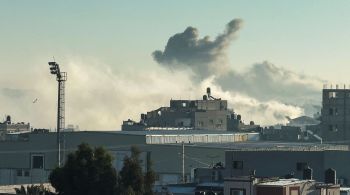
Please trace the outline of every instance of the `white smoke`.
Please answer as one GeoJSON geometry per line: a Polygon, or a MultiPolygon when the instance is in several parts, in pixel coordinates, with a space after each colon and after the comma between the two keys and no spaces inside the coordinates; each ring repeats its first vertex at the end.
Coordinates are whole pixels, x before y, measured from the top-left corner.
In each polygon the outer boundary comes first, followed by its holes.
{"type": "MultiPolygon", "coordinates": [[[[198,30],[192,27],[170,38],[164,51],[155,51],[153,55],[156,61],[162,65],[148,70],[121,69],[115,64],[104,64],[96,60],[85,61],[78,58],[67,59],[68,63],[61,65],[62,70],[68,72],[68,80],[66,84],[66,124],[72,124],[79,125],[81,130],[119,130],[123,120],[130,119],[139,120],[139,114],[165,106],[169,106],[169,99],[197,99],[201,98],[207,87],[211,87],[214,95],[228,100],[230,106],[237,113],[242,115],[243,120],[247,122],[253,120],[256,124],[267,125],[286,122],[285,115],[293,118],[304,114],[303,101],[313,102],[320,92],[321,80],[287,70],[267,62],[254,65],[242,73],[238,73],[233,69],[229,69],[227,50],[241,24],[241,20],[232,20],[227,26],[225,31],[214,40],[210,41],[209,37],[198,38],[198,30]],[[186,52],[180,54],[177,47],[183,48],[186,52]],[[163,67],[168,68],[175,71],[169,71],[163,67]],[[178,46],[176,40],[181,40],[178,46]],[[191,36],[182,36],[187,33],[191,36]]],[[[15,121],[31,122],[34,127],[41,128],[55,128],[56,120],[57,83],[52,75],[48,75],[48,68],[46,64],[29,66],[35,74],[23,79],[9,80],[4,77],[0,78],[0,115],[10,114],[15,121]]]]}

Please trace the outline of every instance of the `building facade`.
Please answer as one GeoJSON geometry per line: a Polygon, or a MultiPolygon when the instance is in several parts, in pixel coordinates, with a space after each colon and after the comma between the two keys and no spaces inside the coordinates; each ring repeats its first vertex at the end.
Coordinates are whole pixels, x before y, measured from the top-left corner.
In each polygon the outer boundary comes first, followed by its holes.
{"type": "Polygon", "coordinates": [[[323,89],[322,96],[321,127],[322,137],[324,141],[350,141],[350,89],[345,88],[339,88],[337,85],[335,89],[327,88],[323,89]]]}

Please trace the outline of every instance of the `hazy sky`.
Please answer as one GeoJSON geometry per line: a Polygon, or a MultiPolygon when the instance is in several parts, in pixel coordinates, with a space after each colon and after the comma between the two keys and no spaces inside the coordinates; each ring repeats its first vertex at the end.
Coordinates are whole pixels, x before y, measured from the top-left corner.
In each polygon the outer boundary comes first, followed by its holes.
{"type": "MultiPolygon", "coordinates": [[[[116,92],[123,87],[128,90],[126,99],[139,93],[131,91],[143,89],[137,83],[149,81],[147,87],[153,88],[150,94],[157,96],[168,91],[147,76],[158,77],[162,70],[152,57],[152,52],[164,49],[169,38],[175,34],[183,32],[189,25],[198,29],[200,38],[208,35],[213,38],[222,33],[227,23],[236,18],[243,19],[243,24],[236,37],[228,49],[226,54],[230,61],[229,66],[238,73],[248,72],[253,64],[267,61],[285,70],[334,83],[350,83],[348,78],[350,59],[350,1],[344,0],[331,1],[315,0],[282,1],[278,0],[254,1],[201,1],[180,0],[176,1],[155,0],[151,1],[89,1],[85,0],[57,1],[36,0],[32,1],[4,0],[0,2],[0,87],[3,98],[0,104],[0,116],[10,114],[19,121],[30,122],[37,126],[54,127],[55,105],[49,104],[51,96],[56,98],[56,83],[49,73],[47,62],[54,56],[63,68],[69,69],[67,88],[70,98],[71,108],[67,108],[68,121],[89,129],[118,129],[122,119],[127,119],[129,114],[135,116],[149,108],[156,108],[167,102],[168,96],[175,96],[177,91],[154,102],[148,103],[142,102],[138,110],[125,110],[125,103],[116,105],[113,101],[122,102],[123,90],[116,92]],[[90,122],[94,115],[94,109],[100,109],[99,102],[107,105],[99,111],[104,114],[109,107],[105,121],[98,123],[90,122]],[[46,109],[26,105],[26,100],[39,98],[46,109]],[[81,101],[76,96],[85,92],[90,89],[93,97],[86,93],[86,104],[78,105],[81,101]],[[100,69],[109,80],[102,82],[95,72],[100,69]],[[88,113],[81,112],[89,107],[89,101],[93,106],[88,113]],[[107,92],[109,89],[111,94],[102,94],[100,99],[95,94],[107,92]],[[111,82],[115,88],[109,88],[105,85],[111,82]],[[111,96],[109,100],[105,102],[105,96],[111,96]],[[41,89],[46,92],[37,95],[41,89]],[[26,99],[14,98],[19,96],[28,98],[26,99]],[[121,110],[126,113],[120,115],[121,110]]],[[[191,92],[197,86],[188,79],[192,87],[183,98],[197,96],[197,92],[191,92]]],[[[142,95],[147,96],[147,91],[142,91],[142,95]]],[[[177,73],[173,73],[175,81],[177,73]]]]}

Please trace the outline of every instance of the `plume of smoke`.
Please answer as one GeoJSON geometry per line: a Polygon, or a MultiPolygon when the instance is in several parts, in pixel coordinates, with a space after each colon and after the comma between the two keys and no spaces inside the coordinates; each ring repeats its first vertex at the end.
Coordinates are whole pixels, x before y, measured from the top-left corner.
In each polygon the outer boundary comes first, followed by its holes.
{"type": "Polygon", "coordinates": [[[245,122],[254,121],[258,124],[266,126],[266,125],[279,124],[284,124],[289,121],[287,121],[286,116],[293,118],[297,117],[304,114],[303,108],[296,106],[279,102],[280,101],[270,100],[262,101],[246,95],[241,93],[237,91],[227,90],[223,90],[221,86],[217,85],[215,81],[215,77],[211,77],[201,82],[200,88],[204,88],[207,86],[211,86],[212,90],[215,95],[224,99],[228,100],[229,107],[234,108],[235,113],[241,114],[245,122]]]}
{"type": "Polygon", "coordinates": [[[228,69],[226,59],[227,61],[226,51],[237,32],[241,27],[242,23],[242,19],[235,19],[226,24],[226,30],[221,34],[217,36],[215,40],[210,40],[209,36],[206,36],[200,40],[197,28],[192,27],[188,27],[184,32],[173,35],[175,36],[170,37],[165,47],[164,51],[157,50],[153,52],[154,59],[160,64],[172,69],[175,69],[188,67],[194,71],[200,79],[204,79],[214,73],[220,73],[228,69]]]}
{"type": "MultiPolygon", "coordinates": [[[[325,81],[320,79],[297,73],[277,66],[269,62],[257,63],[248,68],[246,72],[240,73],[231,68],[227,55],[227,51],[231,42],[240,28],[242,23],[241,19],[237,19],[231,21],[227,26],[225,32],[217,37],[214,41],[210,41],[208,36],[201,39],[198,38],[198,29],[189,26],[184,32],[176,34],[169,38],[164,51],[155,51],[153,54],[154,59],[164,67],[174,70],[182,70],[191,69],[195,75],[195,80],[200,82],[213,76],[213,84],[222,88],[222,90],[231,93],[239,94],[240,103],[234,100],[235,104],[234,107],[239,108],[242,104],[252,109],[241,112],[251,113],[262,110],[264,108],[271,110],[281,110],[278,113],[286,112],[285,114],[269,113],[280,119],[287,115],[294,115],[293,113],[297,113],[301,114],[301,106],[309,108],[315,106],[309,106],[310,102],[314,102],[316,105],[320,103],[320,87],[325,81]],[[251,102],[252,104],[247,105],[242,102],[251,102]],[[299,105],[299,108],[292,106],[287,105],[299,105]],[[293,110],[292,114],[285,110],[293,110]]],[[[254,114],[257,118],[260,116],[266,116],[263,111],[260,115],[254,114]]],[[[275,122],[274,118],[271,122],[275,122]]]]}
{"type": "MultiPolygon", "coordinates": [[[[241,114],[246,121],[253,120],[258,124],[267,125],[286,122],[285,116],[294,117],[303,114],[303,108],[298,103],[302,104],[301,99],[309,99],[314,100],[314,96],[319,94],[318,88],[321,84],[321,80],[291,72],[267,62],[256,64],[243,73],[238,73],[229,67],[227,55],[227,50],[242,22],[240,19],[230,21],[224,32],[212,41],[208,37],[198,38],[198,30],[192,27],[187,28],[184,32],[175,35],[169,39],[164,51],[155,51],[153,55],[155,60],[162,65],[146,71],[134,70],[114,71],[113,66],[91,60],[87,63],[78,59],[71,59],[69,63],[64,65],[64,69],[69,75],[66,87],[66,123],[78,124],[83,129],[106,130],[119,130],[122,121],[129,118],[137,120],[140,113],[158,108],[169,104],[169,99],[173,98],[180,99],[196,99],[202,96],[206,87],[210,86],[217,97],[227,99],[230,105],[237,113],[241,114]],[[161,67],[166,67],[177,71],[170,72],[161,67]],[[192,73],[196,75],[196,82],[194,82],[192,73]]],[[[11,82],[11,88],[7,87],[8,80],[0,77],[0,114],[10,114],[18,121],[29,121],[36,127],[55,127],[56,112],[57,84],[39,62],[37,66],[29,67],[35,70],[37,79],[16,80],[15,85],[11,82]],[[40,99],[36,104],[31,103],[34,98],[40,99]]]]}
{"type": "MultiPolygon", "coordinates": [[[[175,73],[171,73],[161,67],[157,67],[146,72],[141,71],[129,70],[117,71],[113,70],[113,65],[107,65],[102,63],[97,60],[89,60],[89,62],[75,58],[70,60],[70,62],[61,66],[64,71],[68,72],[68,79],[66,83],[66,124],[72,124],[79,125],[81,130],[119,130],[123,120],[130,118],[138,121],[140,113],[156,109],[161,106],[168,105],[171,98],[196,98],[198,89],[194,87],[187,72],[179,71],[175,73]]],[[[30,68],[38,70],[36,77],[41,79],[29,79],[29,81],[19,81],[13,84],[13,88],[8,88],[0,83],[0,114],[10,114],[18,122],[30,122],[35,128],[55,128],[57,92],[57,83],[53,77],[43,66],[47,67],[45,62],[40,65],[34,65],[30,68]],[[34,105],[33,100],[38,97],[38,101],[34,105]]]]}
{"type": "Polygon", "coordinates": [[[260,63],[256,63],[245,72],[241,73],[238,73],[232,70],[227,73],[227,74],[220,77],[216,77],[216,83],[221,86],[225,90],[234,91],[238,91],[243,94],[256,98],[263,101],[272,100],[281,101],[294,104],[311,100],[317,100],[320,96],[320,86],[325,82],[320,79],[296,73],[277,66],[267,61],[260,63]]]}
{"type": "MultiPolygon", "coordinates": [[[[205,91],[206,87],[210,86],[216,96],[227,99],[230,105],[237,113],[241,114],[246,121],[253,120],[257,123],[265,125],[285,121],[284,115],[295,117],[302,113],[302,108],[281,103],[277,101],[261,101],[233,90],[224,90],[217,82],[215,77],[210,77],[199,83],[193,82],[190,73],[182,70],[171,72],[159,67],[145,71],[126,70],[122,71],[113,71],[112,66],[90,60],[86,62],[78,59],[72,59],[70,63],[64,64],[63,69],[68,72],[68,79],[66,87],[66,123],[79,125],[81,130],[119,130],[122,121],[130,118],[138,121],[140,113],[156,109],[169,104],[169,99],[199,99],[205,91]]],[[[0,105],[2,114],[11,114],[15,121],[31,122],[34,127],[55,129],[56,112],[57,84],[52,76],[42,67],[33,67],[38,71],[37,79],[31,79],[29,83],[24,81],[18,84],[12,89],[0,90],[0,105]],[[32,103],[34,98],[38,98],[38,102],[32,103]]]]}

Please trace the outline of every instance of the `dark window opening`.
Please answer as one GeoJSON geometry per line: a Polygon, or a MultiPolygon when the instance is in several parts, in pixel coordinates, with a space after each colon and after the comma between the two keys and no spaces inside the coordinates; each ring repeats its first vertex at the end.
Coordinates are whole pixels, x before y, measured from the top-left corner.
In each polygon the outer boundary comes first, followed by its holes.
{"type": "Polygon", "coordinates": [[[44,157],[41,155],[37,155],[32,156],[32,168],[35,169],[43,169],[44,167],[44,157]]]}
{"type": "Polygon", "coordinates": [[[246,190],[244,189],[235,188],[231,188],[230,191],[230,195],[246,195],[246,190]]]}
{"type": "Polygon", "coordinates": [[[297,171],[302,171],[307,167],[307,163],[305,162],[297,162],[297,171]]]}
{"type": "Polygon", "coordinates": [[[243,161],[233,161],[233,168],[236,169],[243,169],[243,161]]]}
{"type": "Polygon", "coordinates": [[[22,176],[22,170],[20,169],[18,170],[17,171],[17,176],[22,176]]]}
{"type": "Polygon", "coordinates": [[[29,170],[25,170],[24,172],[24,176],[27,177],[31,176],[30,175],[30,174],[29,170]]]}

